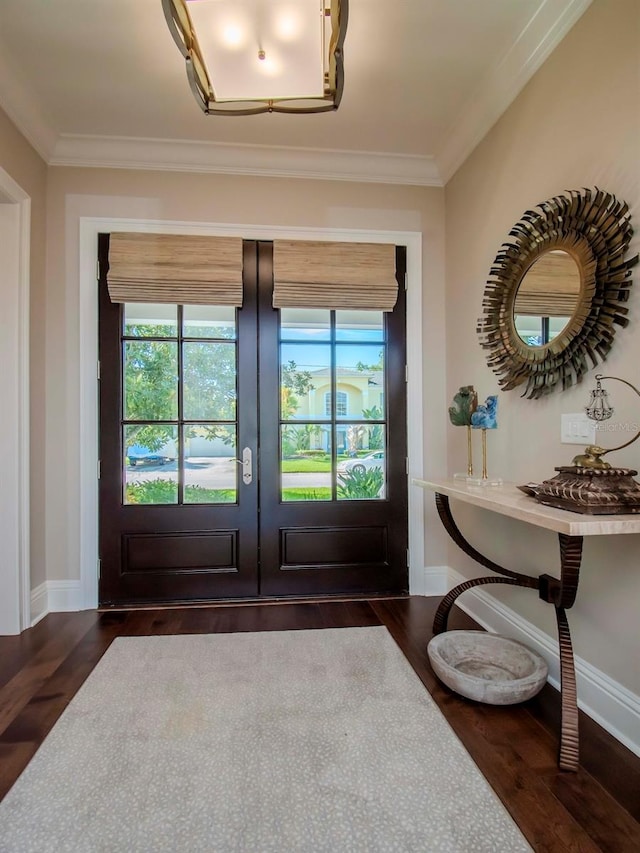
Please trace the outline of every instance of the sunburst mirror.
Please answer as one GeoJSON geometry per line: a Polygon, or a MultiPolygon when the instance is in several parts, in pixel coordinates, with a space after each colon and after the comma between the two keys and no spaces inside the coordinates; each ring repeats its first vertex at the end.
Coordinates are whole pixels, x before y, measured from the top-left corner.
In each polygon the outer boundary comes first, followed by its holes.
{"type": "Polygon", "coordinates": [[[596,188],[571,191],[543,202],[525,212],[509,233],[509,238],[501,247],[491,268],[483,299],[483,316],[479,319],[477,330],[490,366],[499,377],[499,384],[504,391],[523,386],[523,396],[534,398],[547,394],[557,387],[565,389],[580,381],[588,370],[605,360],[614,340],[616,327],[628,325],[626,304],[632,283],[630,270],[638,261],[638,255],[625,259],[633,233],[627,205],[610,194],[596,188]]]}

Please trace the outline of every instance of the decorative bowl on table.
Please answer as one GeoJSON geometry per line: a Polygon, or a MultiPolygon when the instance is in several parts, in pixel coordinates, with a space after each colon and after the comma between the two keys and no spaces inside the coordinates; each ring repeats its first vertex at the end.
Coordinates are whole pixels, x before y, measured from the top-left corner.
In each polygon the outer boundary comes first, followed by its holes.
{"type": "Polygon", "coordinates": [[[454,630],[438,634],[430,640],[427,650],[431,664],[438,678],[455,692],[467,698],[495,705],[507,705],[523,702],[535,696],[542,688],[547,680],[548,668],[546,661],[537,653],[518,641],[496,634],[479,631],[454,630]]]}

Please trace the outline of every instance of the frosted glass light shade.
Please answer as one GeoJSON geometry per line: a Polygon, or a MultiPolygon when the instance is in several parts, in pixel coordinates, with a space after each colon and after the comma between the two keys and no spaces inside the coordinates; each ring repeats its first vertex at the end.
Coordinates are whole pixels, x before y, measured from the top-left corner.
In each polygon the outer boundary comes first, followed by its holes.
{"type": "Polygon", "coordinates": [[[188,78],[197,101],[206,114],[253,114],[263,112],[319,112],[337,109],[343,90],[343,68],[342,53],[348,13],[348,0],[192,0],[162,0],[166,20],[175,41],[185,58],[188,78]]]}

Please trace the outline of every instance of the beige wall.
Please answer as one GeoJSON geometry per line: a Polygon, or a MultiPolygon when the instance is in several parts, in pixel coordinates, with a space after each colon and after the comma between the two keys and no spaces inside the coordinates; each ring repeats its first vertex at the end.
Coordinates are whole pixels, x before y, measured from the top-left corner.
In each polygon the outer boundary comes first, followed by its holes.
{"type": "Polygon", "coordinates": [[[45,580],[45,533],[44,529],[45,509],[44,496],[45,492],[44,423],[46,390],[44,361],[46,317],[45,274],[45,204],[47,169],[44,162],[15,127],[4,112],[0,109],[0,165],[31,199],[30,294],[30,328],[31,348],[30,355],[31,421],[30,431],[31,451],[30,487],[31,501],[31,584],[33,589],[45,580]]]}
{"type": "MultiPolygon", "coordinates": [[[[80,512],[78,490],[79,472],[79,336],[78,225],[80,217],[105,217],[205,223],[337,229],[393,230],[422,233],[423,245],[424,337],[427,357],[423,360],[424,385],[432,397],[445,400],[444,346],[444,190],[338,182],[145,171],[51,168],[49,172],[48,213],[48,301],[47,386],[50,395],[47,413],[47,575],[49,580],[78,579],[80,555],[77,549],[80,512]]],[[[446,429],[439,416],[440,407],[429,407],[424,416],[425,454],[444,470],[446,429]]],[[[436,525],[429,539],[427,562],[432,565],[445,565],[446,537],[436,525]]],[[[429,504],[428,517],[436,515],[429,504]]]]}
{"type": "MultiPolygon", "coordinates": [[[[486,365],[475,330],[489,268],[509,229],[529,207],[562,191],[597,185],[629,203],[637,232],[640,227],[640,6],[637,0],[596,0],[446,187],[447,381],[449,397],[463,384],[474,384],[481,398],[498,391],[497,378],[486,365]]],[[[581,583],[577,602],[570,615],[576,653],[635,693],[640,694],[638,606],[640,599],[639,536],[586,539],[581,583]]],[[[519,483],[552,477],[555,465],[568,464],[579,448],[559,443],[560,414],[583,410],[595,370],[580,387],[536,401],[522,399],[516,390],[499,394],[499,430],[489,434],[489,471],[519,483]]],[[[462,527],[472,541],[500,564],[537,574],[558,567],[557,545],[554,535],[471,508],[459,514],[462,527]]],[[[618,332],[604,371],[640,384],[640,274],[636,267],[630,304],[631,326],[618,332]]],[[[547,633],[555,634],[553,610],[528,591],[503,588],[494,594],[547,633]]],[[[466,458],[463,430],[448,426],[449,470],[460,469],[466,458]]],[[[617,383],[610,386],[627,418],[640,422],[640,401],[617,383]]],[[[448,563],[469,578],[480,572],[452,546],[448,563]]],[[[639,442],[615,455],[615,463],[640,469],[639,442]]],[[[634,237],[633,254],[640,250],[640,241],[634,237]]]]}

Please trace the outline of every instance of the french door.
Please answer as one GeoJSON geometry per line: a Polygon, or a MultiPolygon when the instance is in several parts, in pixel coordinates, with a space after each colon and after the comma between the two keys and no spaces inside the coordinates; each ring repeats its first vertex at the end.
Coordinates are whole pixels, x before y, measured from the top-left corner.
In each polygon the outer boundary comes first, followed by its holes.
{"type": "Polygon", "coordinates": [[[243,304],[241,308],[171,304],[111,303],[106,287],[109,235],[100,235],[100,602],[104,605],[294,596],[399,593],[407,591],[407,521],[404,248],[395,250],[400,294],[394,312],[272,308],[272,243],[245,241],[243,249],[243,304]]]}

